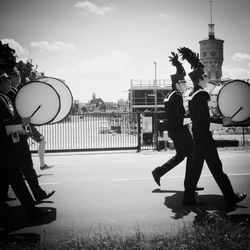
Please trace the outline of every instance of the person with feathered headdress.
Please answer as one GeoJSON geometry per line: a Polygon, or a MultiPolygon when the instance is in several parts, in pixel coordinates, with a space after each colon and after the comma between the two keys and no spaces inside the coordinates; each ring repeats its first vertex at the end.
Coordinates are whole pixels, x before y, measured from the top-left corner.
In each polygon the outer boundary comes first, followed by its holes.
{"type": "MultiPolygon", "coordinates": [[[[172,87],[172,91],[168,94],[164,100],[165,107],[165,111],[167,122],[167,128],[169,137],[173,140],[176,152],[175,156],[174,156],[161,166],[155,168],[152,172],[153,177],[156,183],[160,186],[160,178],[169,171],[176,166],[181,162],[187,157],[186,166],[186,172],[188,172],[187,169],[191,168],[192,164],[193,146],[192,137],[190,132],[187,126],[184,126],[184,122],[185,110],[183,104],[183,100],[182,95],[186,89],[186,83],[185,78],[186,72],[181,63],[178,59],[178,54],[171,52],[171,56],[169,56],[170,61],[175,68],[176,66],[176,74],[171,75],[172,87]]],[[[186,186],[186,178],[185,176],[184,186],[186,186]]],[[[201,190],[204,188],[199,188],[197,189],[201,190]]]]}
{"type": "MultiPolygon", "coordinates": [[[[41,218],[48,215],[51,211],[44,211],[35,206],[34,200],[24,180],[22,167],[24,163],[24,158],[21,141],[25,131],[23,127],[24,123],[23,122],[24,120],[17,116],[13,106],[13,101],[7,96],[11,89],[11,78],[10,76],[15,68],[16,61],[15,50],[11,49],[8,44],[3,44],[0,40],[0,139],[0,150],[1,154],[0,163],[0,203],[14,199],[8,196],[8,188],[10,183],[13,190],[23,207],[28,217],[32,219],[41,218]]],[[[34,173],[35,179],[38,176],[34,173]]]]}
{"type": "Polygon", "coordinates": [[[200,177],[204,162],[205,160],[211,172],[223,194],[224,197],[227,203],[235,204],[245,199],[246,193],[239,194],[234,192],[230,181],[227,175],[223,171],[222,164],[217,151],[216,144],[209,129],[211,120],[209,111],[208,102],[210,98],[209,94],[203,89],[207,87],[208,79],[205,73],[203,64],[200,62],[198,54],[197,54],[188,48],[184,47],[178,49],[178,51],[181,55],[183,60],[185,60],[190,63],[192,71],[188,74],[194,85],[194,91],[190,94],[188,106],[191,120],[192,120],[192,129],[194,145],[194,151],[193,166],[188,174],[187,183],[184,194],[183,205],[198,205],[197,201],[195,197],[195,188],[200,177]]]}

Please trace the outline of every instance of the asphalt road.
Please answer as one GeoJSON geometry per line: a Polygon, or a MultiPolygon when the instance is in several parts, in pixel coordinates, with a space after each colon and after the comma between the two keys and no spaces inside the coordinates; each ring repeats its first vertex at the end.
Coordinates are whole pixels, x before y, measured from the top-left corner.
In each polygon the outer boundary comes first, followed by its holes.
{"type": "Polygon", "coordinates": [[[33,155],[33,161],[39,177],[39,182],[46,191],[56,190],[55,195],[45,202],[37,205],[45,210],[50,208],[52,213],[48,218],[33,222],[27,221],[21,206],[16,202],[8,202],[9,207],[1,214],[4,218],[4,222],[0,222],[0,230],[5,231],[10,234],[36,234],[44,241],[48,242],[62,239],[66,237],[76,237],[80,235],[86,236],[98,232],[113,232],[125,235],[135,232],[139,230],[144,233],[155,233],[174,232],[185,225],[189,225],[203,217],[206,213],[220,210],[236,218],[250,217],[250,150],[218,150],[223,164],[223,169],[227,173],[236,192],[248,192],[248,197],[236,207],[230,207],[226,205],[219,189],[205,164],[198,186],[203,186],[205,190],[199,192],[198,200],[205,203],[198,207],[183,207],[181,203],[183,194],[183,185],[185,166],[184,161],[162,178],[162,185],[160,190],[152,179],[151,172],[155,167],[163,164],[175,151],[165,151],[161,152],[145,151],[138,153],[134,152],[103,152],[60,154],[46,154],[46,163],[55,166],[51,169],[42,171],[38,168],[39,162],[37,155],[33,155]]]}

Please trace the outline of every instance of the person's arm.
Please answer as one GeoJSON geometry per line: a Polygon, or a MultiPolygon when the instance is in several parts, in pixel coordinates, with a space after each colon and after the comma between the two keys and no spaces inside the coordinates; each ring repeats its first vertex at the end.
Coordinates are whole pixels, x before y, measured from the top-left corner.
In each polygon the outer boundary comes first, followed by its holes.
{"type": "Polygon", "coordinates": [[[183,106],[183,101],[182,97],[180,93],[176,93],[171,99],[170,101],[171,101],[172,110],[173,114],[172,118],[174,123],[178,126],[183,125],[184,113],[185,115],[185,110],[183,106]]]}

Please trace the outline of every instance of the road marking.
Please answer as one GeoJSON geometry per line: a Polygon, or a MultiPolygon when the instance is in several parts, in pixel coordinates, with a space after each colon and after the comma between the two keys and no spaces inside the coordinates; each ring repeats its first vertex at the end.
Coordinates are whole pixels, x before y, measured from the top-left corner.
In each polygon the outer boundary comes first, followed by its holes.
{"type": "Polygon", "coordinates": [[[44,186],[47,185],[58,185],[60,183],[55,183],[57,182],[53,183],[40,183],[38,184],[44,186]]]}
{"type": "MultiPolygon", "coordinates": [[[[154,178],[129,178],[125,179],[126,178],[122,179],[112,179],[112,182],[130,181],[140,181],[147,180],[151,180],[154,178]]],[[[237,173],[235,174],[226,174],[229,176],[250,176],[250,173],[237,173]]],[[[176,179],[185,178],[185,176],[170,176],[168,177],[164,177],[160,179],[176,179]]],[[[201,177],[212,177],[211,173],[210,175],[201,175],[201,177]]]]}

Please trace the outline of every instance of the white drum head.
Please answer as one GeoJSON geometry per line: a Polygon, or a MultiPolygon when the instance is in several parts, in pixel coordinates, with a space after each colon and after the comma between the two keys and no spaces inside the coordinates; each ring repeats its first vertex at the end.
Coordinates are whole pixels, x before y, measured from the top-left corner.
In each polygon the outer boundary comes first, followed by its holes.
{"type": "Polygon", "coordinates": [[[218,104],[220,111],[224,117],[233,117],[231,121],[238,122],[243,122],[247,120],[250,116],[250,85],[246,82],[239,80],[234,80],[230,82],[229,82],[224,86],[221,89],[218,96],[218,104]],[[239,111],[237,114],[235,112],[239,111]]]}
{"type": "Polygon", "coordinates": [[[61,107],[59,112],[55,118],[52,122],[53,123],[59,122],[60,121],[64,119],[69,113],[72,107],[73,103],[73,98],[70,90],[66,84],[62,81],[56,78],[48,77],[41,77],[43,78],[39,78],[39,81],[45,82],[50,85],[56,90],[60,97],[61,103],[61,107]]]}
{"type": "Polygon", "coordinates": [[[41,125],[46,124],[52,121],[57,115],[60,110],[60,98],[55,89],[50,85],[43,82],[37,81],[32,81],[25,85],[20,88],[16,96],[15,105],[17,112],[22,118],[31,117],[31,123],[35,125],[41,125]]]}

